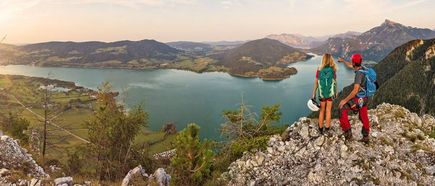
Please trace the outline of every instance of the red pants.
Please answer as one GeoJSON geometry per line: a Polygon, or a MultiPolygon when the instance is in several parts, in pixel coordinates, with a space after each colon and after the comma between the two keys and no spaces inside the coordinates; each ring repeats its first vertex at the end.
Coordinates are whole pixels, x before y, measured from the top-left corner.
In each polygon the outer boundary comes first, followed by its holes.
{"type": "Polygon", "coordinates": [[[360,98],[353,98],[349,103],[343,106],[341,110],[341,114],[339,119],[343,131],[346,131],[352,128],[351,127],[348,117],[348,112],[352,110],[352,111],[356,111],[356,109],[359,113],[359,118],[363,125],[362,130],[362,134],[367,137],[370,131],[370,127],[368,115],[368,107],[367,103],[368,99],[364,98],[362,99],[366,102],[360,109],[357,105],[360,98]]]}

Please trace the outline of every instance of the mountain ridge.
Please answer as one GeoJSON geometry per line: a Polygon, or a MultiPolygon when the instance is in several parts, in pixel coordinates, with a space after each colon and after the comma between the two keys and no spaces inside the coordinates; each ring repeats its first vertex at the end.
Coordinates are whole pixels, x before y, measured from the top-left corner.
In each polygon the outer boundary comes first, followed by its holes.
{"type": "Polygon", "coordinates": [[[416,39],[430,39],[435,38],[435,32],[426,28],[419,28],[408,26],[386,19],[382,24],[369,30],[354,38],[349,38],[345,39],[339,38],[331,38],[324,44],[315,48],[310,49],[310,51],[317,54],[330,53],[338,57],[350,57],[351,54],[358,52],[363,54],[365,60],[380,61],[390,52],[395,48],[409,41],[416,39]]]}
{"type": "Polygon", "coordinates": [[[306,48],[304,49],[316,47],[322,45],[327,39],[332,38],[352,38],[357,36],[361,34],[361,33],[353,31],[348,31],[348,32],[331,35],[320,36],[314,37],[316,36],[305,36],[301,34],[289,34],[285,33],[279,34],[271,34],[265,37],[267,38],[274,39],[292,47],[299,48],[306,48]]]}

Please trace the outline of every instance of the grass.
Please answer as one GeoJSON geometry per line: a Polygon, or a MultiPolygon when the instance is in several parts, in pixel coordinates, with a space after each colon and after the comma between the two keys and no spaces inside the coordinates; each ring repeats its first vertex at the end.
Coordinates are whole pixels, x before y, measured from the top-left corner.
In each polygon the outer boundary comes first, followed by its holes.
{"type": "Polygon", "coordinates": [[[161,131],[157,132],[153,132],[147,131],[143,133],[142,133],[136,137],[135,144],[147,146],[149,149],[149,153],[152,154],[158,153],[166,151],[173,149],[173,143],[175,140],[175,136],[177,135],[169,135],[165,137],[165,133],[161,131]]]}

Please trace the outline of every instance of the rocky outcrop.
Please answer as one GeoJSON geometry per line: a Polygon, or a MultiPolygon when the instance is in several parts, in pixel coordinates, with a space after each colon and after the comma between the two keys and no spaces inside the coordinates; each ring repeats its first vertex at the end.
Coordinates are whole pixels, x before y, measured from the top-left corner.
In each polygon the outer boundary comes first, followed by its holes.
{"type": "Polygon", "coordinates": [[[135,176],[139,175],[139,174],[143,177],[148,177],[148,175],[145,171],[145,169],[143,169],[141,165],[138,166],[134,168],[135,169],[130,170],[124,178],[121,185],[124,186],[128,186],[130,182],[133,178],[135,176]]]}
{"type": "Polygon", "coordinates": [[[4,185],[15,184],[10,181],[12,173],[19,172],[24,175],[18,180],[12,180],[18,185],[20,185],[22,181],[24,185],[27,185],[26,176],[29,178],[35,178],[42,179],[50,177],[45,172],[42,167],[39,166],[32,157],[31,154],[28,154],[26,149],[22,148],[17,142],[17,141],[10,137],[3,134],[0,141],[0,167],[5,173],[0,176],[0,185],[4,185]],[[6,172],[10,172],[7,175],[6,172]]]}
{"type": "Polygon", "coordinates": [[[158,168],[154,173],[154,174],[150,176],[150,180],[155,182],[156,183],[160,186],[168,186],[170,185],[170,181],[171,177],[168,173],[167,175],[166,171],[162,168],[158,168]]]}
{"type": "Polygon", "coordinates": [[[73,178],[71,177],[60,177],[62,178],[57,178],[54,180],[55,186],[72,186],[73,184],[73,178]]]}
{"type": "Polygon", "coordinates": [[[412,58],[413,52],[414,50],[423,44],[424,44],[424,41],[422,40],[417,40],[415,45],[414,46],[410,46],[409,50],[406,51],[406,61],[410,62],[412,58]]]}
{"type": "MultiPolygon", "coordinates": [[[[370,144],[365,144],[356,140],[346,141],[342,135],[338,120],[332,120],[333,129],[324,135],[319,135],[317,128],[317,121],[313,119],[302,118],[293,124],[280,136],[276,135],[271,137],[266,150],[246,153],[243,157],[231,164],[228,171],[222,175],[223,180],[228,181],[229,185],[364,185],[432,185],[435,181],[435,140],[427,135],[435,129],[435,120],[433,116],[427,115],[420,117],[404,108],[399,106],[388,104],[381,104],[375,109],[369,111],[370,119],[372,127],[370,144]]],[[[361,138],[360,130],[362,125],[356,116],[351,116],[354,139],[361,138]]]]}
{"type": "Polygon", "coordinates": [[[435,56],[435,45],[431,45],[433,46],[428,47],[425,53],[425,59],[427,60],[435,56]]]}
{"type": "Polygon", "coordinates": [[[149,175],[147,174],[141,165],[138,166],[134,168],[135,169],[130,170],[124,178],[121,185],[124,186],[133,185],[135,185],[130,183],[134,182],[135,177],[139,177],[146,178],[147,182],[148,183],[143,182],[144,179],[141,179],[142,181],[141,183],[138,184],[143,185],[154,185],[165,186],[169,186],[170,181],[171,177],[169,174],[167,174],[163,168],[158,168],[153,174],[149,175]]]}

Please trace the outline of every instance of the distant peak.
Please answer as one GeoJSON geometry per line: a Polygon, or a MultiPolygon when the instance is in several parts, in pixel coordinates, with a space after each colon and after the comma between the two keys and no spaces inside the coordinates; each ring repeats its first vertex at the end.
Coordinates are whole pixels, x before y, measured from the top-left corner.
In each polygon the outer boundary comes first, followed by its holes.
{"type": "Polygon", "coordinates": [[[385,23],[384,21],[383,25],[391,26],[400,25],[400,24],[391,20],[387,19],[385,19],[385,23]]]}

